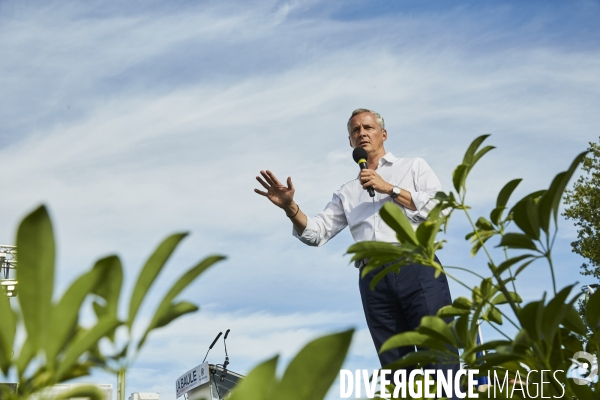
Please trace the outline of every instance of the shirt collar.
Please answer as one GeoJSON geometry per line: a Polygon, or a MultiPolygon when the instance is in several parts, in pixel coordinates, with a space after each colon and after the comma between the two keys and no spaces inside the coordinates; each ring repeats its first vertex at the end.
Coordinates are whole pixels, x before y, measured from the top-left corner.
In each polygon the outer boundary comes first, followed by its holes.
{"type": "Polygon", "coordinates": [[[394,156],[391,152],[388,152],[379,160],[378,167],[380,167],[387,163],[394,163],[398,158],[394,156]]]}

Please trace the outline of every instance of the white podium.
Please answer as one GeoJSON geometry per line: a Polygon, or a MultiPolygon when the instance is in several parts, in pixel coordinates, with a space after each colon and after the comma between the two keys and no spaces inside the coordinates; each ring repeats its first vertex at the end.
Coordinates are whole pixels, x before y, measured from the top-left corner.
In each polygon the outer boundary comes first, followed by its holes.
{"type": "Polygon", "coordinates": [[[176,382],[176,398],[187,393],[187,400],[224,400],[228,398],[229,393],[243,376],[228,369],[222,381],[223,367],[212,364],[203,363],[185,373],[176,382]]]}

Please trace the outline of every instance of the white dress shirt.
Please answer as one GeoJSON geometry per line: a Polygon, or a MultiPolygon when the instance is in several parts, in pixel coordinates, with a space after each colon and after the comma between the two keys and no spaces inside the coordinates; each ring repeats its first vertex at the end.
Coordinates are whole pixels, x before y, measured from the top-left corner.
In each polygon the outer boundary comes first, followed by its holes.
{"type": "Polygon", "coordinates": [[[379,209],[387,202],[393,202],[402,209],[415,229],[422,221],[426,219],[429,212],[435,205],[436,201],[430,201],[441,188],[441,183],[428,164],[422,158],[397,158],[388,152],[379,161],[376,171],[386,182],[410,192],[417,210],[415,211],[406,208],[393,200],[390,196],[375,192],[375,197],[371,198],[366,190],[362,188],[358,177],[342,186],[339,190],[335,192],[331,201],[324,210],[313,218],[308,218],[306,227],[301,236],[293,227],[293,235],[306,244],[313,246],[321,246],[335,236],[348,225],[355,241],[377,241],[397,243],[396,233],[379,217],[379,209]]]}

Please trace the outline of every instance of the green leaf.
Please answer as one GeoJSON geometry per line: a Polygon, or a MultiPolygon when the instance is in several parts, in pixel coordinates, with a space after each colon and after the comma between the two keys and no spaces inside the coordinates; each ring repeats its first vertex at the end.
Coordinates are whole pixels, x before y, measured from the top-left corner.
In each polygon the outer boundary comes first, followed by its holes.
{"type": "Polygon", "coordinates": [[[384,258],[387,262],[397,259],[405,254],[402,248],[392,243],[369,241],[364,241],[353,244],[349,247],[346,254],[353,254],[351,261],[366,259],[371,259],[370,264],[374,259],[377,260],[384,258]]]}
{"type": "Polygon", "coordinates": [[[488,220],[483,217],[479,217],[475,224],[480,230],[486,230],[490,231],[494,230],[493,226],[492,225],[488,220]]]}
{"type": "Polygon", "coordinates": [[[56,306],[52,309],[52,324],[49,333],[51,339],[47,341],[46,348],[46,361],[49,369],[54,369],[55,358],[60,351],[68,345],[77,326],[79,313],[84,300],[92,291],[101,276],[97,271],[92,270],[76,279],[66,291],[56,306]]]}
{"type": "Polygon", "coordinates": [[[516,271],[514,275],[514,277],[516,277],[528,266],[538,258],[534,258],[520,265],[518,269],[516,271]]]}
{"type": "Polygon", "coordinates": [[[188,234],[185,233],[178,233],[170,236],[163,241],[147,261],[139,275],[131,297],[127,325],[130,331],[140,306],[149,289],[164,266],[166,262],[182,239],[188,234]]]}
{"type": "Polygon", "coordinates": [[[435,241],[436,236],[440,229],[440,224],[429,220],[420,223],[416,231],[416,235],[417,239],[421,246],[431,249],[435,241]]]}
{"type": "Polygon", "coordinates": [[[238,383],[231,394],[228,398],[230,400],[264,400],[268,398],[269,393],[276,383],[276,378],[275,376],[278,356],[275,357],[264,362],[253,368],[247,376],[238,383]]]}
{"type": "Polygon", "coordinates": [[[508,269],[515,264],[525,259],[529,258],[534,257],[533,255],[529,254],[524,254],[526,255],[522,255],[515,257],[511,258],[503,262],[497,267],[496,271],[496,275],[499,276],[508,269]]]}
{"type": "Polygon", "coordinates": [[[5,376],[7,375],[9,367],[11,364],[11,357],[13,350],[15,334],[16,334],[16,323],[17,319],[14,312],[11,307],[9,298],[0,291],[0,314],[1,318],[0,329],[0,368],[5,376]]]}
{"type": "MultiPolygon", "coordinates": [[[[509,301],[505,295],[506,294],[500,293],[497,296],[492,299],[491,304],[494,305],[498,305],[505,304],[509,303],[509,301]]],[[[515,292],[508,292],[509,296],[514,303],[521,303],[522,301],[521,297],[515,292]]]]}
{"type": "Polygon", "coordinates": [[[566,329],[579,335],[585,336],[587,333],[586,327],[579,314],[575,309],[571,307],[567,311],[565,317],[562,322],[566,329]]]}
{"type": "Polygon", "coordinates": [[[502,316],[498,309],[494,307],[490,307],[487,311],[483,316],[484,320],[493,322],[497,324],[502,325],[502,316]]]}
{"type": "Polygon", "coordinates": [[[402,210],[396,205],[387,201],[380,211],[380,215],[384,222],[395,231],[401,243],[407,242],[418,247],[419,243],[414,230],[408,219],[402,210]]]}
{"type": "Polygon", "coordinates": [[[419,333],[430,336],[450,345],[457,346],[454,336],[450,328],[446,322],[442,319],[436,316],[424,316],[421,320],[420,326],[416,329],[419,333]]]}
{"type": "Polygon", "coordinates": [[[470,167],[468,168],[472,169],[473,166],[478,162],[480,158],[488,152],[495,148],[494,146],[486,146],[475,154],[473,157],[472,161],[469,163],[470,167]]]}
{"type": "Polygon", "coordinates": [[[556,224],[558,213],[558,209],[565,189],[573,174],[584,159],[588,152],[586,151],[576,156],[568,170],[558,174],[553,180],[547,192],[541,198],[539,207],[540,211],[539,216],[541,221],[541,225],[545,232],[549,232],[549,226],[550,216],[552,213],[556,224]]]}
{"type": "Polygon", "coordinates": [[[467,297],[460,296],[453,301],[452,306],[458,308],[468,310],[470,310],[472,306],[472,303],[470,299],[466,298],[467,297]]]}
{"type": "Polygon", "coordinates": [[[591,388],[586,385],[577,385],[569,381],[569,389],[573,392],[574,396],[573,398],[579,400],[596,400],[597,398],[591,388]]]}
{"type": "Polygon", "coordinates": [[[174,319],[189,312],[197,311],[197,307],[188,303],[180,303],[174,306],[173,300],[191,283],[203,272],[215,263],[226,258],[222,256],[211,256],[206,258],[190,269],[183,275],[179,279],[171,288],[162,300],[155,313],[138,346],[138,350],[142,345],[150,331],[159,327],[166,325],[174,319]]]}
{"type": "Polygon", "coordinates": [[[392,349],[407,346],[413,346],[437,349],[443,351],[448,351],[445,342],[432,337],[428,335],[413,331],[407,331],[393,336],[384,342],[379,350],[379,354],[392,349]]]}
{"type": "Polygon", "coordinates": [[[99,315],[97,311],[97,317],[99,318],[108,314],[116,318],[117,317],[118,307],[122,285],[123,277],[123,269],[120,259],[116,256],[112,255],[101,259],[96,262],[93,268],[94,270],[98,270],[101,275],[100,283],[95,288],[93,293],[104,299],[105,303],[102,307],[99,315]]]}
{"type": "Polygon", "coordinates": [[[506,247],[514,249],[525,249],[538,251],[536,246],[531,238],[525,235],[518,233],[506,233],[502,238],[500,244],[496,247],[506,247]]]}
{"type": "Polygon", "coordinates": [[[552,344],[555,335],[559,327],[559,326],[567,312],[567,308],[572,306],[570,305],[564,305],[566,300],[574,285],[571,285],[564,288],[553,298],[549,301],[544,310],[542,322],[542,331],[544,334],[544,340],[550,345],[552,344]]]}
{"type": "Polygon", "coordinates": [[[19,284],[19,293],[17,297],[20,303],[23,319],[32,350],[35,354],[39,348],[43,347],[47,337],[46,333],[50,332],[54,275],[55,247],[51,222],[45,206],[41,206],[23,219],[18,229],[17,237],[18,259],[19,266],[17,273],[19,284]]]}
{"type": "Polygon", "coordinates": [[[600,290],[596,290],[589,298],[586,307],[586,312],[585,316],[590,329],[595,332],[598,328],[600,324],[600,290]]]}
{"type": "Polygon", "coordinates": [[[522,179],[518,178],[510,181],[501,189],[497,198],[496,207],[499,208],[505,208],[511,195],[522,180],[522,179]]]}
{"type": "Polygon", "coordinates": [[[153,330],[165,326],[174,320],[186,314],[191,313],[196,311],[200,308],[194,304],[188,302],[182,301],[183,302],[173,303],[169,304],[167,309],[161,312],[160,316],[155,320],[153,320],[152,324],[147,330],[142,338],[138,344],[137,348],[140,349],[146,341],[148,334],[153,330]]]}
{"type": "Polygon", "coordinates": [[[58,366],[56,374],[57,380],[60,381],[63,376],[68,373],[73,366],[77,363],[79,358],[93,347],[97,345],[99,341],[118,326],[122,323],[121,322],[109,316],[104,319],[99,321],[90,329],[79,334],[66,350],[64,358],[58,366]]]}
{"type": "Polygon", "coordinates": [[[467,315],[470,314],[470,310],[467,310],[450,306],[445,306],[441,308],[437,311],[437,316],[444,319],[463,315],[467,315]]]}
{"type": "Polygon", "coordinates": [[[451,328],[454,333],[455,337],[459,339],[460,342],[463,342],[461,347],[466,348],[471,347],[471,338],[469,335],[469,315],[464,315],[466,316],[461,316],[454,320],[451,324],[451,328]]]}
{"type": "MultiPolygon", "coordinates": [[[[520,322],[523,327],[527,332],[531,340],[537,340],[541,337],[542,329],[542,320],[544,308],[544,300],[531,302],[526,305],[519,312],[518,318],[520,322]]],[[[543,298],[545,300],[545,293],[543,298]]]]}
{"type": "Polygon", "coordinates": [[[469,166],[465,164],[460,164],[462,165],[457,166],[453,173],[453,178],[452,176],[453,183],[455,190],[459,193],[461,193],[461,189],[465,188],[464,187],[469,168],[469,166]]]}
{"type": "Polygon", "coordinates": [[[476,151],[486,138],[490,136],[489,134],[485,134],[478,137],[472,141],[467,150],[465,153],[463,160],[463,164],[472,166],[478,160],[474,160],[476,151]]]}
{"type": "Polygon", "coordinates": [[[537,240],[540,238],[540,230],[538,212],[537,207],[533,199],[527,197],[515,205],[512,210],[513,214],[513,220],[524,233],[531,238],[537,240]]]}
{"type": "Polygon", "coordinates": [[[31,338],[27,337],[24,343],[21,347],[16,363],[17,373],[20,377],[24,374],[35,354],[35,351],[31,342],[31,338]]]}
{"type": "Polygon", "coordinates": [[[331,385],[337,376],[345,358],[353,335],[353,329],[336,334],[329,335],[316,339],[305,346],[289,364],[280,382],[276,387],[270,399],[276,400],[283,399],[306,400],[316,400],[324,398],[331,385]]]}

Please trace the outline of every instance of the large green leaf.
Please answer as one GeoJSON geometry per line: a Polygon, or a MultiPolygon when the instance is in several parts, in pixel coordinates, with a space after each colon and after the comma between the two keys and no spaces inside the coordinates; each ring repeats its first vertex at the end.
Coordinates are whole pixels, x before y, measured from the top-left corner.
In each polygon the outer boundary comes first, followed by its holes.
{"type": "Polygon", "coordinates": [[[511,258],[503,262],[499,265],[498,266],[495,272],[497,276],[499,276],[508,269],[515,264],[525,259],[529,258],[534,257],[533,255],[529,254],[524,254],[526,255],[522,255],[515,257],[511,258]]]}
{"type": "Polygon", "coordinates": [[[319,400],[323,399],[339,372],[348,350],[354,330],[349,330],[337,334],[329,335],[316,339],[305,346],[289,364],[281,380],[269,398],[275,400],[283,399],[290,400],[319,400]]]}
{"type": "Polygon", "coordinates": [[[18,298],[21,308],[22,315],[31,348],[34,353],[41,347],[49,336],[51,320],[54,276],[55,246],[51,222],[45,207],[41,206],[24,218],[19,227],[17,234],[18,262],[19,266],[17,273],[19,284],[19,291],[18,298]]]}
{"type": "Polygon", "coordinates": [[[384,342],[379,351],[380,354],[386,351],[397,348],[407,346],[413,346],[437,349],[443,351],[448,351],[445,341],[441,341],[436,338],[429,335],[413,331],[407,331],[393,336],[384,342]]]}
{"type": "Polygon", "coordinates": [[[127,324],[130,331],[140,306],[154,281],[177,246],[187,234],[185,233],[178,233],[170,236],[164,240],[146,262],[139,275],[132,294],[130,302],[127,324]]]}
{"type": "Polygon", "coordinates": [[[103,298],[105,303],[95,309],[99,319],[107,315],[117,316],[119,302],[123,278],[123,268],[120,260],[117,256],[113,255],[101,259],[96,262],[93,269],[99,271],[101,275],[100,283],[94,289],[93,293],[103,298]]]}
{"type": "Polygon", "coordinates": [[[558,209],[565,189],[572,176],[581,162],[583,161],[588,152],[587,151],[579,154],[575,158],[567,171],[558,174],[552,182],[549,189],[542,197],[539,205],[541,225],[545,232],[549,232],[549,224],[551,213],[553,216],[556,224],[558,213],[558,209]]]}
{"type": "Polygon", "coordinates": [[[150,331],[167,325],[174,320],[184,315],[190,313],[195,312],[200,308],[194,304],[187,302],[183,301],[176,303],[170,303],[166,309],[162,311],[160,315],[157,319],[152,321],[152,325],[148,328],[144,335],[138,344],[137,348],[140,349],[145,342],[150,331]]]}
{"type": "Polygon", "coordinates": [[[453,334],[450,328],[446,322],[442,319],[436,316],[424,316],[421,320],[421,322],[417,330],[419,333],[424,334],[448,344],[455,346],[457,345],[453,334]]]}
{"type": "Polygon", "coordinates": [[[380,209],[380,217],[396,232],[401,243],[407,242],[416,246],[419,245],[415,232],[410,222],[402,210],[395,204],[388,202],[380,209]]]}
{"type": "Polygon", "coordinates": [[[466,179],[469,169],[469,165],[465,164],[461,164],[455,168],[454,172],[452,177],[453,185],[458,194],[462,192],[460,191],[464,188],[466,179]]]}
{"type": "Polygon", "coordinates": [[[535,240],[540,239],[540,230],[538,212],[536,205],[533,199],[527,197],[515,205],[512,210],[513,212],[513,220],[517,225],[526,235],[535,240]]]}
{"type": "Polygon", "coordinates": [[[228,400],[267,400],[269,393],[273,388],[276,382],[276,378],[275,376],[278,357],[277,356],[260,364],[251,370],[249,374],[236,385],[228,400]]]}
{"type": "Polygon", "coordinates": [[[517,233],[506,233],[502,238],[500,243],[497,247],[502,247],[502,246],[510,248],[517,249],[537,250],[536,246],[531,238],[525,235],[517,233]]]}
{"type": "Polygon", "coordinates": [[[496,203],[496,207],[498,208],[502,207],[503,209],[507,204],[510,197],[516,188],[523,179],[518,178],[510,181],[502,188],[498,195],[496,203]]]}
{"type": "Polygon", "coordinates": [[[567,312],[567,308],[573,306],[564,304],[573,287],[573,284],[564,288],[553,298],[549,301],[544,310],[542,321],[542,330],[544,337],[544,339],[549,345],[553,342],[555,334],[567,312]]]}
{"type": "Polygon", "coordinates": [[[12,352],[13,352],[14,340],[16,332],[16,317],[11,307],[9,298],[0,290],[0,314],[1,318],[0,327],[0,368],[5,376],[8,372],[8,369],[11,364],[12,352]]]}
{"type": "Polygon", "coordinates": [[[522,302],[522,300],[518,293],[514,292],[508,292],[509,296],[509,297],[508,299],[504,293],[498,293],[498,295],[492,299],[491,304],[494,305],[498,305],[505,304],[510,302],[509,299],[510,298],[514,303],[518,303],[522,302]]]}
{"type": "Polygon", "coordinates": [[[178,295],[203,272],[215,263],[224,259],[226,257],[215,255],[206,258],[183,274],[179,279],[171,288],[162,300],[155,313],[138,346],[138,350],[142,345],[150,331],[154,329],[165,325],[174,319],[184,314],[195,311],[194,306],[190,307],[189,303],[180,303],[177,305],[173,304],[173,300],[178,295]]]}
{"type": "Polygon", "coordinates": [[[478,137],[472,141],[464,155],[462,163],[466,165],[473,165],[478,160],[475,160],[476,152],[479,147],[483,142],[485,140],[491,135],[489,134],[485,134],[478,137]]]}
{"type": "Polygon", "coordinates": [[[562,322],[566,329],[579,335],[584,336],[587,334],[587,329],[578,312],[571,306],[567,311],[565,317],[562,322]]]}
{"type": "Polygon", "coordinates": [[[521,324],[527,332],[532,340],[537,340],[541,337],[542,331],[542,322],[544,307],[545,293],[543,299],[539,301],[530,302],[521,309],[520,308],[518,317],[521,324]]]}
{"type": "Polygon", "coordinates": [[[484,155],[495,148],[494,146],[485,146],[485,147],[478,151],[473,157],[472,161],[470,163],[470,167],[468,168],[472,169],[473,167],[479,160],[484,155]]]}
{"type": "Polygon", "coordinates": [[[109,316],[97,322],[98,323],[88,330],[84,331],[73,340],[65,351],[65,355],[59,364],[56,373],[57,382],[62,380],[62,379],[78,361],[83,354],[91,349],[98,344],[99,341],[118,326],[122,323],[118,320],[109,316]]]}
{"type": "Polygon", "coordinates": [[[590,329],[595,332],[597,330],[600,323],[600,290],[596,290],[589,298],[586,307],[586,312],[585,316],[590,329]]]}
{"type": "Polygon", "coordinates": [[[52,309],[52,324],[50,328],[50,340],[47,341],[46,348],[46,361],[49,369],[54,369],[55,358],[61,349],[65,348],[68,344],[78,323],[78,318],[81,306],[86,297],[92,293],[93,289],[98,283],[100,276],[99,271],[93,270],[84,274],[74,281],[64,294],[56,306],[52,309]]]}
{"type": "Polygon", "coordinates": [[[439,309],[437,313],[437,316],[444,319],[446,318],[450,318],[463,315],[467,315],[470,314],[470,310],[467,310],[459,308],[454,307],[450,305],[449,306],[445,306],[439,309]]]}

